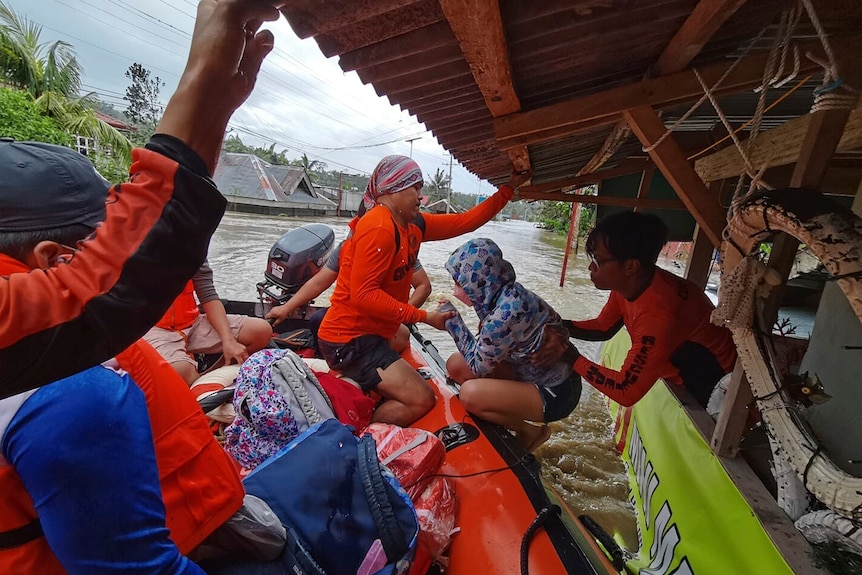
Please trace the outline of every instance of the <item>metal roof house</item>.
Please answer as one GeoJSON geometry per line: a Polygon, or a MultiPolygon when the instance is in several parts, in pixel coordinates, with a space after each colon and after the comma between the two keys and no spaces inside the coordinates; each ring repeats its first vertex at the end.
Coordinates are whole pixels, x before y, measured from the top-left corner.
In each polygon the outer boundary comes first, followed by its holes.
{"type": "Polygon", "coordinates": [[[308,175],[302,168],[291,166],[273,165],[252,154],[222,152],[213,177],[220,191],[229,201],[228,209],[241,212],[277,215],[307,216],[312,215],[335,215],[336,205],[330,200],[318,194],[308,175]]]}

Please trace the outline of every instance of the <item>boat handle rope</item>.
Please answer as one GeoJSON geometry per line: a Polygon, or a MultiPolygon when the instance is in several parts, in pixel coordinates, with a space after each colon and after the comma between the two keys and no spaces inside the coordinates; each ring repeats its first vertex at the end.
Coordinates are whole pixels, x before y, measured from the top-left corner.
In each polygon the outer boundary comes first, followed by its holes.
{"type": "Polygon", "coordinates": [[[423,482],[429,479],[438,477],[458,479],[467,478],[514,469],[529,459],[536,457],[531,454],[527,453],[512,464],[504,467],[485,470],[464,474],[450,474],[440,473],[427,475],[423,476],[412,483],[408,485],[402,486],[406,489],[409,489],[418,483],[423,482]]]}
{"type": "Polygon", "coordinates": [[[542,509],[527,529],[522,539],[520,551],[520,571],[521,575],[529,575],[528,565],[529,545],[536,531],[546,523],[551,517],[559,517],[562,511],[560,507],[556,505],[552,505],[542,509]]]}

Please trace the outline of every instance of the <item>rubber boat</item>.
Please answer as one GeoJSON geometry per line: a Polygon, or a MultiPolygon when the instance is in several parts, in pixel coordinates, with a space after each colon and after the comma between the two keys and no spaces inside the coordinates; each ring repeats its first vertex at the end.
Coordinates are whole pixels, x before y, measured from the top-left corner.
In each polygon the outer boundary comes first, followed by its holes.
{"type": "MultiPolygon", "coordinates": [[[[538,461],[505,429],[483,421],[466,412],[459,400],[457,384],[447,380],[444,360],[433,345],[416,327],[411,327],[410,346],[401,354],[424,377],[436,394],[437,400],[434,409],[412,425],[436,434],[446,445],[447,453],[442,472],[452,476],[458,499],[457,533],[453,538],[448,553],[449,562],[446,572],[452,575],[494,574],[499,575],[617,574],[623,569],[622,555],[616,544],[586,517],[576,517],[550,485],[542,479],[538,461]],[[604,551],[597,538],[602,539],[610,551],[604,551]]],[[[225,301],[228,312],[263,317],[267,305],[285,300],[321,267],[333,243],[333,231],[323,224],[311,224],[288,232],[271,249],[265,280],[259,286],[259,302],[225,301]]],[[[311,314],[318,309],[309,304],[277,327],[285,335],[306,328],[311,314]]]]}

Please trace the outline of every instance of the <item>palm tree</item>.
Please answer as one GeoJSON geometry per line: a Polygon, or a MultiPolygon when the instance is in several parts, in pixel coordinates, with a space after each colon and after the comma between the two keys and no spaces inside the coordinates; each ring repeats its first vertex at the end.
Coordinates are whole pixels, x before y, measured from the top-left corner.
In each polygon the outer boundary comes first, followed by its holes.
{"type": "Polygon", "coordinates": [[[97,107],[96,94],[90,93],[81,96],[81,69],[72,46],[62,41],[47,43],[40,42],[41,26],[15,13],[0,0],[0,83],[27,92],[45,115],[55,118],[68,133],[94,138],[103,146],[127,158],[130,154],[131,145],[128,139],[115,129],[96,117],[94,111],[97,107]]]}
{"type": "Polygon", "coordinates": [[[325,171],[328,167],[326,163],[318,160],[310,160],[307,155],[303,153],[300,160],[296,160],[296,165],[302,167],[307,173],[313,171],[325,171]]]}
{"type": "Polygon", "coordinates": [[[429,197],[431,202],[439,200],[447,197],[449,189],[449,178],[439,167],[430,181],[426,182],[426,189],[425,191],[429,197]]]}

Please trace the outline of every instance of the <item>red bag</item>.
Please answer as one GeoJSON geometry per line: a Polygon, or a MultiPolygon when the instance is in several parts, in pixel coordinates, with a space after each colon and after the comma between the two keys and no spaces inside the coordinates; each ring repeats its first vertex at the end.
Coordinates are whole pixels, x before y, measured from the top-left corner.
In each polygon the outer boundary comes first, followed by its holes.
{"type": "Polygon", "coordinates": [[[364,434],[370,434],[375,438],[379,460],[389,468],[414,502],[427,485],[426,477],[437,472],[445,458],[445,446],[437,437],[427,431],[415,428],[402,428],[394,425],[379,423],[373,423],[364,430],[364,434]]]}
{"type": "Polygon", "coordinates": [[[329,373],[314,371],[321,385],[331,401],[337,419],[342,423],[355,428],[354,434],[358,435],[359,431],[369,424],[375,408],[375,401],[355,386],[329,373]]]}
{"type": "Polygon", "coordinates": [[[448,479],[436,476],[445,458],[445,446],[436,436],[424,430],[413,428],[402,428],[391,424],[373,423],[365,429],[364,433],[374,436],[379,460],[389,468],[409,495],[414,505],[420,526],[417,553],[409,575],[423,575],[434,561],[445,566],[446,558],[442,556],[448,546],[454,531],[456,516],[456,501],[454,487],[448,479]]]}

